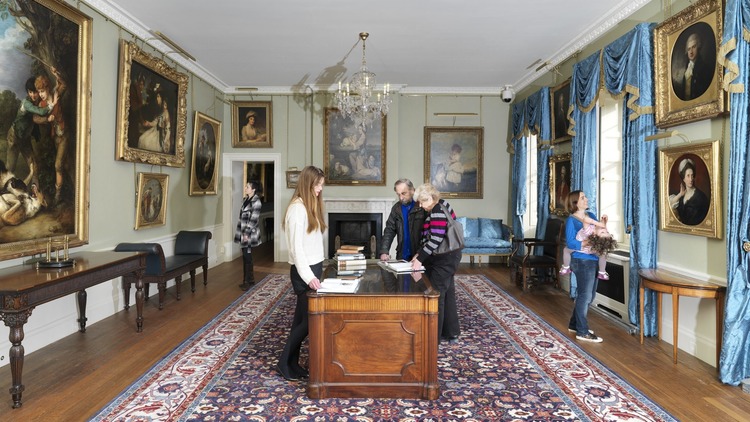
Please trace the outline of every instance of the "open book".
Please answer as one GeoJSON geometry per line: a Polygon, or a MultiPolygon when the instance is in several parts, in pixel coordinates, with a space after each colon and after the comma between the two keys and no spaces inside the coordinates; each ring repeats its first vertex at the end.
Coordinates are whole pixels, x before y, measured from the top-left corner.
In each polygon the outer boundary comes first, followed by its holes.
{"type": "Polygon", "coordinates": [[[325,278],[321,284],[321,288],[316,291],[319,293],[355,293],[359,285],[360,278],[351,279],[347,278],[325,278]]]}
{"type": "MultiPolygon", "coordinates": [[[[379,264],[383,266],[387,269],[399,273],[403,273],[414,272],[411,262],[403,260],[390,260],[392,261],[379,262],[379,264]]],[[[422,272],[426,270],[423,265],[417,271],[422,272]]]]}

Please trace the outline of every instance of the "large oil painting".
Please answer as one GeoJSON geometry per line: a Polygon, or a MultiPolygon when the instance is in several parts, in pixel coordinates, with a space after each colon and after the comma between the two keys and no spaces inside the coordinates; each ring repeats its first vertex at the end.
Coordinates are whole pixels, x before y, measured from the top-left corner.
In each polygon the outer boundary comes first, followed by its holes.
{"type": "Polygon", "coordinates": [[[424,127],[424,175],[425,181],[433,184],[441,193],[445,197],[482,199],[483,193],[483,127],[424,127]]]}
{"type": "Polygon", "coordinates": [[[195,116],[193,130],[194,131],[190,180],[189,195],[215,195],[217,192],[217,184],[218,170],[217,159],[219,155],[221,139],[221,122],[209,116],[199,112],[195,112],[195,116]]]}
{"type": "Polygon", "coordinates": [[[326,108],[325,115],[324,171],[326,176],[325,180],[327,185],[385,185],[386,151],[386,117],[376,118],[372,125],[365,128],[356,126],[351,118],[344,116],[337,108],[326,108]]]}
{"type": "Polygon", "coordinates": [[[177,167],[185,167],[185,157],[184,144],[187,121],[187,107],[186,98],[188,83],[188,76],[171,67],[164,61],[148,54],[132,42],[121,40],[120,47],[120,72],[118,93],[117,134],[116,158],[119,160],[177,167]]]}
{"type": "Polygon", "coordinates": [[[70,248],[88,243],[88,181],[92,37],[92,20],[78,10],[62,2],[46,0],[19,0],[0,3],[0,38],[3,46],[0,50],[0,154],[0,259],[9,259],[44,252],[49,239],[68,239],[70,248]]]}

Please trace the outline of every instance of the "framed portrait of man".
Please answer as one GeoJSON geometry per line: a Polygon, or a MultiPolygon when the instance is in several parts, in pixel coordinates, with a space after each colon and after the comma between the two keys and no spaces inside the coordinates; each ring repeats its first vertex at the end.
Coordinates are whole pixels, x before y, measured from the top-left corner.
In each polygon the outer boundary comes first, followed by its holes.
{"type": "Polygon", "coordinates": [[[664,147],[659,150],[659,162],[661,175],[660,196],[660,230],[682,233],[720,239],[722,235],[721,188],[721,174],[719,162],[719,140],[709,142],[693,143],[672,147],[664,147]]]}
{"type": "Polygon", "coordinates": [[[550,89],[551,113],[552,143],[559,143],[572,139],[568,132],[570,124],[568,118],[568,112],[570,101],[570,78],[559,85],[550,89]]]}
{"type": "Polygon", "coordinates": [[[722,0],[703,0],[693,4],[677,14],[667,19],[654,29],[655,58],[655,114],[656,126],[667,127],[717,116],[726,110],[726,98],[722,85],[722,71],[717,59],[717,53],[721,40],[723,24],[722,0]]]}

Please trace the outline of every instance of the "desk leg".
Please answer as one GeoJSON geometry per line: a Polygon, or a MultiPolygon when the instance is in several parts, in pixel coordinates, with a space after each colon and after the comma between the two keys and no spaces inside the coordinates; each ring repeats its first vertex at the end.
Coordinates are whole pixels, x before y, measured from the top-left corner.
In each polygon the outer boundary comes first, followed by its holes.
{"type": "Polygon", "coordinates": [[[661,340],[661,326],[662,304],[662,293],[657,291],[655,294],[656,298],[657,310],[656,319],[657,317],[657,339],[661,340]]]}
{"type": "Polygon", "coordinates": [[[12,408],[18,408],[22,406],[21,400],[24,389],[22,382],[22,375],[24,356],[24,348],[21,343],[24,337],[23,325],[26,323],[33,309],[33,308],[16,313],[9,313],[3,312],[1,315],[4,322],[10,329],[9,336],[9,340],[12,345],[9,352],[9,357],[12,376],[12,385],[9,391],[12,397],[13,403],[12,408]]]}
{"type": "Polygon", "coordinates": [[[716,364],[717,371],[720,369],[719,362],[723,339],[723,320],[725,297],[723,292],[718,292],[716,299],[716,364]]]}
{"type": "Polygon", "coordinates": [[[644,323],[645,325],[644,319],[645,315],[644,304],[644,299],[645,289],[642,284],[639,287],[639,294],[640,316],[640,343],[643,344],[644,340],[644,323]]]}
{"type": "Polygon", "coordinates": [[[87,294],[85,290],[82,290],[78,292],[77,296],[79,308],[79,317],[78,321],[79,325],[79,331],[84,334],[86,330],[86,323],[87,321],[86,314],[87,294]]]}
{"type": "Polygon", "coordinates": [[[142,278],[142,273],[138,273],[135,284],[136,286],[136,291],[135,295],[136,303],[137,315],[136,320],[137,328],[137,332],[142,332],[143,322],[143,307],[145,294],[144,293],[144,284],[142,278]]]}
{"type": "Polygon", "coordinates": [[[678,336],[678,327],[679,305],[679,294],[673,290],[672,293],[673,319],[673,363],[677,365],[678,336]]]}

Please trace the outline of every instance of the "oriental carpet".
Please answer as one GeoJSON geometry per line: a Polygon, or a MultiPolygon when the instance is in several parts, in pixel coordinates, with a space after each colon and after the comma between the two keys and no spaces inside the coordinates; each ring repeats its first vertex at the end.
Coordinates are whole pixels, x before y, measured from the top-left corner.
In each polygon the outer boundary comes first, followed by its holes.
{"type": "MultiPolygon", "coordinates": [[[[288,333],[295,301],[287,275],[269,275],[152,368],[91,419],[95,421],[385,421],[451,421],[542,420],[675,421],[673,417],[581,349],[565,335],[550,326],[486,278],[479,275],[456,276],[459,315],[462,325],[462,334],[458,344],[440,343],[438,367],[441,394],[439,400],[393,399],[308,399],[305,393],[305,383],[286,382],[274,369],[288,333]]],[[[308,345],[304,343],[301,361],[306,366],[308,345]]]]}

